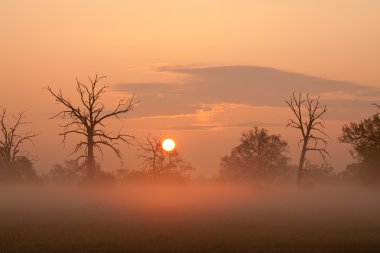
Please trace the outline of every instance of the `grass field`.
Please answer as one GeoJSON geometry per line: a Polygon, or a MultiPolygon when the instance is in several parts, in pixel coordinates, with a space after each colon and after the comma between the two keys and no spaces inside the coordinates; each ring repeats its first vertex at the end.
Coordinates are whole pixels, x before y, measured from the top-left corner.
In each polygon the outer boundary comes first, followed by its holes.
{"type": "Polygon", "coordinates": [[[84,189],[73,187],[59,187],[42,186],[38,187],[0,187],[0,252],[169,252],[367,252],[380,252],[380,203],[379,192],[357,189],[327,189],[299,191],[292,189],[274,189],[258,190],[247,187],[189,186],[115,187],[100,189],[84,189]]]}

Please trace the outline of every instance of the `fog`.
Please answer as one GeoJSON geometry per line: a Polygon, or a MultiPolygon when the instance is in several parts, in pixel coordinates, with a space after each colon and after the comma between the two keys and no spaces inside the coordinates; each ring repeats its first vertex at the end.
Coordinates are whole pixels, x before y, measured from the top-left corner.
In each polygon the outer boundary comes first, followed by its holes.
{"type": "Polygon", "coordinates": [[[312,187],[301,189],[291,186],[273,186],[231,185],[212,183],[191,183],[184,185],[152,184],[135,184],[92,187],[58,185],[18,186],[0,186],[0,247],[10,252],[64,252],[251,252],[255,250],[269,252],[347,252],[370,252],[380,248],[380,208],[379,189],[343,186],[312,187]]]}

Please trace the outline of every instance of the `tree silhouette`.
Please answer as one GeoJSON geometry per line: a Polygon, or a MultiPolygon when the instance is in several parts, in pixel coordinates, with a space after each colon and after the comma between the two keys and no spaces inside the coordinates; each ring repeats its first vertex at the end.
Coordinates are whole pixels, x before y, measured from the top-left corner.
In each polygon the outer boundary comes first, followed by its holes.
{"type": "Polygon", "coordinates": [[[155,177],[166,177],[182,179],[185,173],[195,169],[192,166],[184,161],[176,149],[169,151],[165,151],[162,147],[162,138],[155,136],[148,135],[144,144],[140,144],[140,151],[139,158],[143,161],[143,165],[146,172],[148,176],[155,177]]]}
{"type": "Polygon", "coordinates": [[[7,177],[26,178],[37,177],[31,162],[26,153],[21,151],[22,145],[28,142],[32,142],[33,138],[37,137],[38,133],[33,130],[27,131],[23,131],[23,126],[29,123],[25,119],[25,113],[23,112],[18,113],[12,115],[13,122],[7,121],[6,117],[7,115],[7,109],[2,107],[1,106],[0,115],[0,167],[2,167],[2,171],[7,177]]]}
{"type": "Polygon", "coordinates": [[[77,160],[67,160],[62,164],[54,164],[52,169],[49,172],[49,178],[53,180],[54,181],[64,182],[73,181],[78,181],[82,179],[86,176],[86,172],[85,167],[83,164],[79,164],[77,160]]]}
{"type": "MultiPolygon", "coordinates": [[[[374,103],[373,105],[378,108],[380,109],[380,104],[374,103]]],[[[379,113],[375,114],[376,115],[380,115],[380,111],[379,113]]]]}
{"type": "Polygon", "coordinates": [[[282,174],[286,168],[288,159],[284,154],[288,148],[287,142],[282,139],[280,135],[270,135],[266,129],[256,127],[253,129],[243,132],[240,140],[240,144],[234,148],[229,156],[224,156],[221,160],[221,169],[220,171],[222,178],[229,180],[248,180],[252,179],[257,180],[271,180],[282,174]]]}
{"type": "Polygon", "coordinates": [[[377,114],[370,118],[363,120],[358,123],[352,122],[344,125],[342,129],[342,134],[339,138],[340,142],[349,144],[353,147],[350,153],[359,163],[347,167],[347,170],[352,174],[354,174],[367,181],[380,181],[380,171],[379,167],[380,159],[380,115],[377,114]]]}
{"type": "Polygon", "coordinates": [[[146,143],[144,144],[140,144],[140,151],[139,158],[143,160],[143,164],[145,168],[151,169],[151,173],[156,174],[159,169],[164,167],[163,163],[165,159],[164,155],[164,151],[162,147],[162,143],[161,138],[154,136],[148,135],[146,138],[146,143]]]}
{"type": "Polygon", "coordinates": [[[305,167],[305,171],[303,180],[308,184],[321,183],[329,183],[336,179],[337,175],[335,172],[334,168],[330,165],[326,163],[324,163],[320,165],[319,166],[314,164],[307,164],[307,167],[305,167]]]}
{"type": "Polygon", "coordinates": [[[83,138],[75,147],[73,153],[77,153],[84,148],[85,154],[80,155],[77,160],[84,158],[87,169],[87,178],[93,178],[97,173],[94,151],[95,147],[103,155],[102,147],[109,147],[121,160],[121,153],[117,146],[118,141],[129,143],[133,136],[119,132],[115,135],[106,131],[105,120],[112,118],[119,118],[119,116],[132,110],[136,103],[133,96],[129,98],[119,100],[117,105],[112,111],[106,111],[104,105],[101,100],[102,96],[106,91],[108,87],[104,85],[99,85],[99,82],[106,77],[96,75],[94,79],[89,77],[89,84],[85,85],[77,79],[76,84],[76,91],[80,99],[79,105],[75,105],[63,95],[61,90],[54,92],[51,87],[46,88],[59,104],[63,105],[64,109],[51,118],[69,119],[68,123],[61,125],[63,132],[59,135],[63,135],[63,143],[68,135],[78,135],[83,138]]]}
{"type": "Polygon", "coordinates": [[[324,161],[326,161],[326,156],[328,153],[326,149],[327,143],[325,137],[328,137],[323,129],[325,128],[323,116],[327,111],[327,106],[320,103],[320,97],[315,99],[310,98],[308,92],[305,99],[299,92],[298,97],[294,91],[290,99],[285,101],[294,114],[295,119],[288,119],[287,127],[298,129],[301,133],[302,137],[298,143],[302,143],[302,148],[298,167],[297,184],[300,187],[303,178],[305,161],[307,161],[306,155],[308,151],[316,151],[321,155],[324,161]]]}

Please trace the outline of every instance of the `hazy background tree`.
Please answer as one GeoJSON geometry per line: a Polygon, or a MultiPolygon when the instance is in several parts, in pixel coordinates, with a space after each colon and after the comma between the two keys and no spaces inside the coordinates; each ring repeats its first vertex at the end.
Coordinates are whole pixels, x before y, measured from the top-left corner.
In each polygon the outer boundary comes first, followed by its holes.
{"type": "Polygon", "coordinates": [[[49,176],[48,174],[49,179],[54,180],[52,181],[65,182],[79,181],[82,179],[86,176],[86,169],[84,164],[80,164],[77,160],[67,160],[62,164],[54,164],[52,169],[49,172],[49,176]]]}
{"type": "Polygon", "coordinates": [[[77,160],[84,158],[84,163],[86,166],[88,179],[100,174],[101,173],[96,163],[94,151],[95,147],[103,155],[102,147],[109,147],[121,160],[121,152],[117,147],[118,141],[129,143],[133,136],[120,132],[116,135],[106,131],[105,121],[111,118],[117,118],[121,115],[131,111],[136,103],[133,96],[129,98],[119,100],[117,106],[111,110],[105,110],[105,106],[102,102],[102,96],[106,91],[108,86],[98,84],[106,76],[97,76],[93,79],[89,77],[89,82],[88,86],[77,80],[76,85],[76,91],[80,99],[79,105],[75,105],[63,95],[61,90],[55,92],[48,86],[48,90],[55,99],[57,103],[62,105],[65,109],[56,114],[53,118],[68,119],[67,123],[60,126],[64,128],[61,134],[63,137],[63,142],[65,142],[67,136],[71,134],[81,136],[82,140],[77,144],[73,152],[74,153],[84,150],[84,154],[78,155],[77,160]]]}
{"type": "Polygon", "coordinates": [[[337,179],[337,175],[335,172],[334,167],[328,164],[324,163],[323,163],[319,165],[311,164],[307,164],[305,167],[303,182],[308,185],[321,184],[328,184],[333,182],[337,179]]]}
{"type": "Polygon", "coordinates": [[[7,180],[20,180],[25,181],[37,179],[37,173],[33,167],[33,163],[26,152],[21,150],[23,145],[27,142],[32,142],[33,138],[37,137],[38,133],[33,130],[26,131],[22,128],[30,122],[26,121],[24,112],[13,114],[11,119],[7,119],[7,108],[0,108],[0,131],[1,129],[0,138],[0,179],[7,180]]]}
{"type": "Polygon", "coordinates": [[[323,117],[327,110],[327,106],[322,104],[319,97],[315,99],[310,98],[308,92],[305,99],[300,91],[297,95],[294,91],[292,95],[288,100],[285,101],[291,110],[295,117],[294,119],[288,119],[287,127],[295,128],[300,132],[302,137],[299,141],[299,144],[302,144],[302,148],[298,166],[297,181],[297,186],[302,184],[303,175],[305,171],[304,165],[307,160],[307,153],[310,151],[315,151],[320,154],[324,161],[326,161],[326,156],[328,153],[326,149],[327,143],[326,137],[328,137],[324,130],[325,126],[323,117]]]}
{"type": "Polygon", "coordinates": [[[287,163],[289,159],[285,154],[288,149],[288,143],[282,139],[280,135],[270,135],[266,129],[255,127],[255,128],[244,131],[240,139],[240,144],[232,149],[231,154],[225,156],[221,159],[220,170],[220,174],[223,179],[235,181],[256,180],[272,180],[284,174],[287,169],[287,163]]]}
{"type": "Polygon", "coordinates": [[[139,157],[142,161],[144,171],[148,177],[154,178],[167,179],[173,179],[182,180],[188,177],[187,173],[195,169],[189,164],[190,163],[185,162],[177,150],[167,151],[163,149],[162,144],[163,139],[160,137],[148,135],[144,143],[140,144],[140,152],[139,157]]]}
{"type": "Polygon", "coordinates": [[[347,166],[345,174],[357,177],[367,182],[380,182],[380,117],[378,114],[363,120],[357,123],[353,122],[344,125],[342,129],[342,134],[339,138],[339,142],[350,144],[352,148],[350,153],[358,162],[347,166]]]}

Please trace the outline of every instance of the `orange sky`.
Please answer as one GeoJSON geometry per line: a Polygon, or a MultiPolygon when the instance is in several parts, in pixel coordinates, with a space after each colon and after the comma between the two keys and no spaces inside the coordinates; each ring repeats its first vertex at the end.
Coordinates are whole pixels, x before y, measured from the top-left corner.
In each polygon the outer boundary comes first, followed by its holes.
{"type": "MultiPolygon", "coordinates": [[[[337,116],[342,110],[342,102],[353,105],[360,94],[362,106],[363,101],[379,101],[380,77],[380,29],[380,1],[370,0],[355,1],[351,0],[308,1],[272,0],[260,1],[238,0],[205,0],[179,1],[175,0],[103,1],[90,0],[84,1],[27,1],[1,0],[0,5],[0,70],[0,104],[8,107],[10,111],[26,110],[36,129],[42,129],[42,134],[35,142],[35,154],[41,167],[48,168],[53,162],[65,159],[59,142],[57,122],[46,119],[58,109],[43,87],[50,85],[56,88],[61,87],[69,96],[76,77],[83,79],[96,73],[108,75],[107,82],[115,92],[108,99],[112,105],[112,96],[122,97],[126,87],[138,87],[136,93],[141,96],[141,105],[133,115],[134,119],[124,120],[125,128],[139,136],[149,133],[161,133],[175,137],[186,159],[200,169],[201,174],[217,174],[218,158],[225,154],[237,143],[239,136],[247,122],[268,127],[275,133],[281,133],[292,140],[295,134],[283,128],[289,115],[282,102],[294,88],[268,90],[268,100],[255,103],[256,96],[246,97],[237,92],[232,99],[218,89],[212,94],[223,76],[233,78],[237,72],[212,71],[204,67],[235,66],[262,66],[329,79],[348,81],[348,86],[354,83],[362,86],[343,88],[347,84],[317,83],[304,88],[323,94],[329,103],[334,103],[334,97],[343,98],[341,105],[334,105],[329,121],[332,147],[339,147],[336,140],[341,125],[348,120],[355,120],[371,115],[373,109],[368,105],[368,113],[363,106],[350,118],[337,116]],[[157,93],[162,84],[175,85],[169,87],[199,87],[206,82],[210,89],[195,94],[200,100],[190,100],[186,97],[180,103],[167,92],[162,91],[162,101],[167,97],[179,111],[173,111],[164,106],[165,102],[155,104],[154,109],[162,108],[147,116],[155,100],[148,94],[157,93]],[[139,87],[153,88],[147,84],[159,86],[149,92],[139,87]],[[205,68],[202,72],[192,72],[191,67],[205,68]],[[322,89],[317,88],[318,84],[327,86],[322,89]],[[177,71],[179,65],[186,71],[177,71]],[[116,89],[122,84],[124,90],[116,89]],[[378,87],[374,91],[369,86],[378,87]]],[[[337,167],[343,167],[349,157],[343,150],[332,158],[337,167]]],[[[126,151],[130,167],[135,167],[139,164],[134,161],[135,147],[129,147],[126,151]]],[[[246,85],[257,80],[255,75],[247,74],[245,79],[238,80],[246,85]]],[[[296,157],[298,151],[293,141],[289,140],[292,145],[291,155],[296,157]]],[[[267,89],[258,82],[252,91],[267,89]]],[[[195,95],[186,92],[176,94],[182,96],[195,95]]],[[[121,122],[110,122],[112,128],[121,122]]],[[[246,92],[243,84],[241,93],[246,92]]],[[[233,84],[225,83],[225,88],[233,84]]]]}

